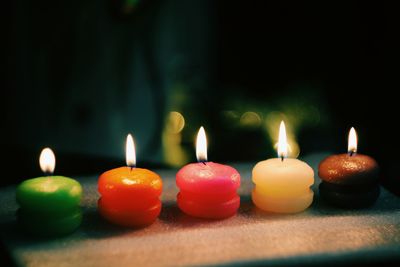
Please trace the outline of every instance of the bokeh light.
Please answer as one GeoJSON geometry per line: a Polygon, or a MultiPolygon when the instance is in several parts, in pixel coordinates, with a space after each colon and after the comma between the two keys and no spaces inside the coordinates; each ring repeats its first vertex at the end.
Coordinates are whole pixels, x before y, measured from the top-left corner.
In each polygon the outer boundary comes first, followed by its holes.
{"type": "Polygon", "coordinates": [[[182,131],[185,126],[185,121],[184,117],[180,112],[176,111],[171,111],[168,115],[166,121],[164,130],[162,135],[163,147],[163,151],[164,161],[169,165],[175,167],[179,166],[183,163],[187,161],[188,157],[185,151],[182,146],[182,131]]]}

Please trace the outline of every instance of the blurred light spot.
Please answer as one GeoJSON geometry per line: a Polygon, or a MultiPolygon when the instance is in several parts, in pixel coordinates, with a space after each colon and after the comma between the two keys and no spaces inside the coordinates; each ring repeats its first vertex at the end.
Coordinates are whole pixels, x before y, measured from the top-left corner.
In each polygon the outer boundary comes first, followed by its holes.
{"type": "Polygon", "coordinates": [[[242,115],[240,119],[240,123],[242,126],[251,127],[259,127],[261,124],[261,117],[256,113],[251,111],[247,111],[242,115]]]}
{"type": "Polygon", "coordinates": [[[295,139],[294,136],[290,136],[290,138],[288,137],[289,154],[291,158],[296,158],[298,157],[300,153],[300,149],[299,145],[295,139]]]}
{"type": "Polygon", "coordinates": [[[168,115],[163,133],[162,132],[163,152],[164,158],[166,163],[172,166],[178,167],[185,163],[188,159],[188,155],[184,150],[182,146],[182,131],[185,125],[185,120],[182,114],[176,111],[171,111],[168,115]]]}
{"type": "Polygon", "coordinates": [[[240,117],[238,112],[231,110],[224,110],[226,111],[222,111],[222,115],[225,119],[236,120],[240,118],[238,117],[240,117]]]}
{"type": "Polygon", "coordinates": [[[185,125],[185,120],[182,114],[176,111],[173,111],[169,113],[167,120],[166,126],[166,130],[170,132],[171,133],[178,133],[182,131],[185,125]]]}

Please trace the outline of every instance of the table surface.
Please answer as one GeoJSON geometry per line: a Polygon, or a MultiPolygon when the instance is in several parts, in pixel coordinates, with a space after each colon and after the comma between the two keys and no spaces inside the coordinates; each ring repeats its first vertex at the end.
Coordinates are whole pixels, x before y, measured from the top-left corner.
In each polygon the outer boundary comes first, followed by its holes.
{"type": "MultiPolygon", "coordinates": [[[[239,191],[241,198],[241,206],[237,215],[228,219],[216,221],[192,218],[180,212],[176,205],[175,200],[178,190],[175,184],[175,170],[159,170],[158,172],[163,178],[164,184],[162,213],[157,221],[149,227],[141,229],[125,229],[111,225],[102,219],[96,211],[97,194],[97,177],[86,177],[79,179],[84,189],[83,207],[84,219],[80,228],[74,233],[66,237],[54,239],[34,239],[21,233],[15,225],[15,211],[17,207],[15,200],[15,185],[0,190],[0,235],[4,244],[17,264],[21,266],[165,266],[236,265],[265,264],[283,266],[308,264],[366,262],[391,260],[400,261],[400,199],[383,188],[380,197],[372,208],[360,210],[342,210],[328,206],[319,199],[317,187],[320,181],[317,177],[314,187],[315,197],[312,206],[303,213],[288,215],[266,213],[255,208],[251,201],[250,193],[253,186],[251,182],[251,164],[233,164],[242,175],[242,185],[239,191]]],[[[318,154],[303,159],[315,168],[324,155],[318,154]]]]}

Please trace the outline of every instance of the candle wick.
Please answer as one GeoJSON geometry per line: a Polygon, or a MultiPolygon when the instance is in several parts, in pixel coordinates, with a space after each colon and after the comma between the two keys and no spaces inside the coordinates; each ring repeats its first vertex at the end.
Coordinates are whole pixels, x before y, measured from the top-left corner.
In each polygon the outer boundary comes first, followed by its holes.
{"type": "Polygon", "coordinates": [[[353,150],[349,152],[349,155],[350,157],[353,156],[354,152],[353,150]]]}
{"type": "Polygon", "coordinates": [[[284,156],[281,156],[281,160],[283,163],[284,159],[284,156]]]}

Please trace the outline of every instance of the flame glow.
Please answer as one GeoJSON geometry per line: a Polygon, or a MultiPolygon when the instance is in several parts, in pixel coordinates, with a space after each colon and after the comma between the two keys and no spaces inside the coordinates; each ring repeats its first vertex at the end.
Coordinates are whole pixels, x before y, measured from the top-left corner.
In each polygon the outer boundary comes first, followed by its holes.
{"type": "Polygon", "coordinates": [[[348,138],[348,152],[351,153],[356,153],[357,151],[357,135],[355,130],[353,126],[350,130],[348,138]]]}
{"type": "Polygon", "coordinates": [[[278,149],[278,157],[283,157],[281,158],[287,157],[288,153],[288,147],[286,131],[285,125],[283,121],[281,121],[279,130],[278,149]]]}
{"type": "Polygon", "coordinates": [[[207,161],[207,141],[205,131],[203,127],[201,127],[198,132],[196,143],[196,155],[197,159],[199,162],[203,162],[207,161]]]}
{"type": "Polygon", "coordinates": [[[136,165],[136,158],[135,147],[133,139],[131,134],[128,134],[126,141],[126,163],[128,167],[135,167],[136,165]]]}
{"type": "Polygon", "coordinates": [[[51,174],[54,172],[55,166],[55,156],[53,152],[50,148],[44,148],[41,153],[39,158],[39,162],[41,170],[45,173],[47,174],[51,174]]]}

